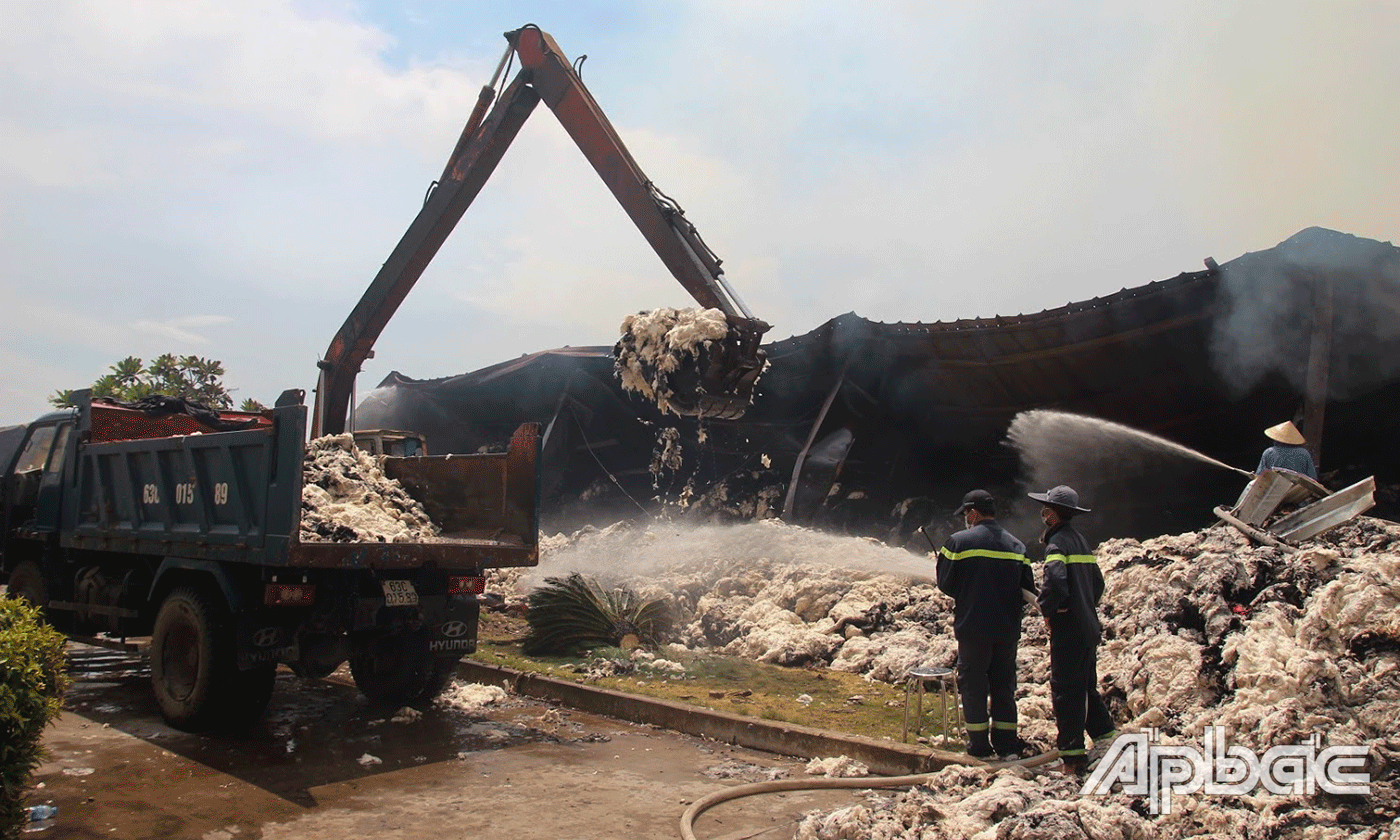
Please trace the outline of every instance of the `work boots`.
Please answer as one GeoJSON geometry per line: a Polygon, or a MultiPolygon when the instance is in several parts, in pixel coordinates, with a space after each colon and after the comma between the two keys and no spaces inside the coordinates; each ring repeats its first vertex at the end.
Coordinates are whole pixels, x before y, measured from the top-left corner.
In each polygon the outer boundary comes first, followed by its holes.
{"type": "Polygon", "coordinates": [[[990,758],[995,754],[990,742],[988,730],[970,730],[966,733],[968,737],[967,754],[975,758],[990,758]]]}
{"type": "Polygon", "coordinates": [[[1030,750],[1030,745],[1019,737],[1020,736],[1013,730],[996,729],[991,732],[991,745],[995,753],[1001,756],[1012,757],[1024,757],[1028,755],[1030,750]]]}

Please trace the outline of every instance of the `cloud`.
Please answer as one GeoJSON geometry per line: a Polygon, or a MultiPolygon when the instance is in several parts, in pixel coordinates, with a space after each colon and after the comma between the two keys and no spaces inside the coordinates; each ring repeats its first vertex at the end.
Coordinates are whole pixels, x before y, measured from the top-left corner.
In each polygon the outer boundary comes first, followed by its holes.
{"type": "Polygon", "coordinates": [[[192,331],[195,328],[219,325],[233,321],[232,317],[213,315],[196,315],[162,321],[141,320],[131,325],[134,331],[171,340],[179,344],[190,344],[207,345],[211,342],[206,336],[192,331]]]}

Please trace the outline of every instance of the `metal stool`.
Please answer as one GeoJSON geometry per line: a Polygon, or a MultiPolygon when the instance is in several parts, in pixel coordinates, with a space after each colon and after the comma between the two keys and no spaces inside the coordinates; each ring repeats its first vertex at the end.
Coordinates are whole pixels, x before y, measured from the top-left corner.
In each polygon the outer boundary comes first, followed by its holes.
{"type": "Polygon", "coordinates": [[[941,667],[917,667],[910,670],[906,677],[903,732],[901,740],[907,744],[910,727],[910,696],[915,698],[915,736],[922,733],[924,713],[923,702],[927,686],[936,682],[939,690],[939,710],[941,725],[941,744],[946,745],[950,740],[950,728],[962,726],[961,708],[956,693],[956,682],[953,669],[941,667]]]}

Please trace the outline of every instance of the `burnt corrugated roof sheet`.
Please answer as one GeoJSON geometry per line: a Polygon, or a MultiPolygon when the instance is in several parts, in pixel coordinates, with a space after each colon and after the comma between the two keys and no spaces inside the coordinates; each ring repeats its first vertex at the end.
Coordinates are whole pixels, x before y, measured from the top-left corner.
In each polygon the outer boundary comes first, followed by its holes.
{"type": "MultiPolygon", "coordinates": [[[[843,479],[864,481],[883,502],[934,492],[936,486],[1015,479],[1015,456],[1002,445],[1010,421],[1022,410],[1051,408],[1103,418],[1156,433],[1249,468],[1261,448],[1260,430],[1299,412],[1319,290],[1327,289],[1335,312],[1330,349],[1332,372],[1324,462],[1370,461],[1383,484],[1398,468],[1389,443],[1398,429],[1394,402],[1400,381],[1400,250],[1392,245],[1311,227],[1272,249],[1244,255],[1225,264],[1042,312],[931,323],[877,323],[847,312],[805,334],[765,345],[772,366],[760,379],[750,411],[739,421],[709,422],[687,474],[702,483],[752,465],[756,453],[769,455],[774,475],[785,481],[809,438],[820,439],[842,428],[854,434],[843,479]]],[[[551,423],[571,441],[556,448],[548,486],[567,495],[603,470],[633,476],[640,496],[650,496],[648,465],[658,426],[677,426],[699,441],[695,420],[660,416],[652,405],[622,391],[612,374],[610,347],[587,347],[537,353],[461,376],[422,383],[393,373],[359,411],[359,424],[418,429],[451,451],[469,451],[505,438],[519,421],[551,423]]]]}

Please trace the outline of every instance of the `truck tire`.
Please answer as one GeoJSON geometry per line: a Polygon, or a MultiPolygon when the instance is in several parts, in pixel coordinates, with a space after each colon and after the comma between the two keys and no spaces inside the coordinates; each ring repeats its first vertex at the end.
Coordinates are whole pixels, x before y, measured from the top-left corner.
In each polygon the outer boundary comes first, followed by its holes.
{"type": "Polygon", "coordinates": [[[232,688],[226,699],[225,711],[218,728],[225,731],[246,729],[261,718],[270,700],[275,683],[276,663],[235,672],[232,688]]]}
{"type": "Polygon", "coordinates": [[[357,687],[373,703],[383,705],[399,705],[431,699],[441,693],[455,672],[460,656],[436,657],[429,652],[426,632],[417,632],[382,637],[372,640],[366,647],[350,657],[350,668],[357,687]]]}
{"type": "Polygon", "coordinates": [[[434,671],[426,693],[423,699],[431,699],[437,697],[449,685],[456,674],[458,665],[462,658],[458,656],[439,658],[434,661],[434,671]]]}
{"type": "Polygon", "coordinates": [[[156,617],[152,634],[150,653],[153,691],[164,717],[171,726],[185,731],[202,732],[230,722],[226,714],[237,710],[238,678],[233,638],[220,604],[203,589],[183,586],[172,591],[163,602],[156,617]]]}
{"type": "Polygon", "coordinates": [[[30,560],[25,560],[18,563],[10,573],[8,581],[8,595],[12,598],[23,598],[33,607],[37,608],[47,617],[46,609],[49,601],[46,583],[38,564],[30,560]]]}

